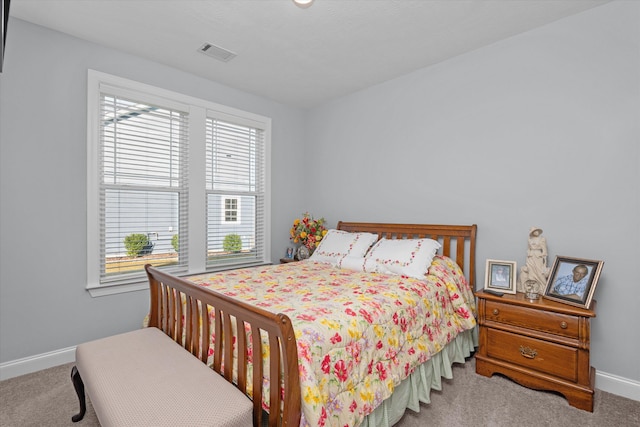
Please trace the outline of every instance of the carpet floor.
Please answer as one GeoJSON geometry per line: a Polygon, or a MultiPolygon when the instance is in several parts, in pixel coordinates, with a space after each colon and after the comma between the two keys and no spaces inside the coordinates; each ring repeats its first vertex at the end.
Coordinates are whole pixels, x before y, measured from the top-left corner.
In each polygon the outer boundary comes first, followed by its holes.
{"type": "MultiPolygon", "coordinates": [[[[552,426],[635,427],[640,426],[640,402],[597,390],[595,396],[593,414],[571,407],[563,397],[555,393],[530,390],[498,375],[488,378],[475,374],[475,361],[472,357],[467,363],[454,365],[454,380],[443,380],[443,391],[432,391],[430,404],[422,404],[419,414],[408,410],[396,427],[441,426],[488,426],[503,427],[552,426]]],[[[71,423],[71,416],[78,412],[78,402],[70,377],[72,364],[67,364],[0,382],[0,427],[59,426],[93,427],[100,425],[89,401],[85,419],[77,423],[71,423]]]]}

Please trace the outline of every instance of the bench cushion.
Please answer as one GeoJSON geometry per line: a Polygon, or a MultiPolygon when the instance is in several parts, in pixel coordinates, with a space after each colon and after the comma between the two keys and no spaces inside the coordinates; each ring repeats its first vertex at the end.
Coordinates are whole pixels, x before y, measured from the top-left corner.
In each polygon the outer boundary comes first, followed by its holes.
{"type": "Polygon", "coordinates": [[[252,426],[252,403],[247,396],[158,329],[151,327],[82,344],[76,348],[76,364],[102,427],[117,426],[236,426],[252,426]]]}

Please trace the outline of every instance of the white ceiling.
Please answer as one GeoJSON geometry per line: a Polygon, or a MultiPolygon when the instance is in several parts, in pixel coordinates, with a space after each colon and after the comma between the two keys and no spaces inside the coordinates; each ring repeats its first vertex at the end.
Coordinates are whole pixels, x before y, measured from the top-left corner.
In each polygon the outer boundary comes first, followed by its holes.
{"type": "Polygon", "coordinates": [[[603,0],[316,0],[310,8],[301,9],[288,0],[11,0],[11,16],[177,68],[214,81],[296,107],[311,108],[327,101],[382,82],[608,2],[603,0]],[[198,48],[206,41],[238,54],[232,61],[223,62],[199,53],[198,48]]]}

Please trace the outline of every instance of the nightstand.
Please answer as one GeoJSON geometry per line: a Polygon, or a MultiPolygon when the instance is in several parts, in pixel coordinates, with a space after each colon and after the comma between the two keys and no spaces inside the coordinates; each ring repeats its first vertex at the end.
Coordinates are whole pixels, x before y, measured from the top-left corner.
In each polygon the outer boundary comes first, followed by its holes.
{"type": "Polygon", "coordinates": [[[283,257],[285,258],[280,258],[280,263],[282,264],[294,262],[297,262],[298,260],[294,258],[289,258],[283,257]]]}
{"type": "Polygon", "coordinates": [[[595,369],[590,366],[590,319],[595,317],[595,300],[589,310],[551,301],[544,298],[531,302],[521,293],[496,296],[479,290],[476,294],[478,301],[479,348],[476,354],[476,373],[489,377],[496,373],[504,375],[524,386],[535,389],[556,391],[564,396],[571,406],[592,412],[595,375],[595,369]]]}

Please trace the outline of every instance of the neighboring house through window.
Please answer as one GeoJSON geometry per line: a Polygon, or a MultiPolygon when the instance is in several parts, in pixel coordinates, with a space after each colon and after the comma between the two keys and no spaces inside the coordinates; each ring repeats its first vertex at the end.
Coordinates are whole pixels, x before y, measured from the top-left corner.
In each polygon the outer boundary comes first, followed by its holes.
{"type": "Polygon", "coordinates": [[[215,104],[210,102],[89,70],[88,107],[88,289],[96,295],[146,287],[143,265],[148,263],[178,275],[202,273],[207,270],[262,264],[269,261],[267,235],[268,219],[266,177],[270,168],[266,161],[270,134],[270,119],[215,104]],[[224,251],[224,239],[237,241],[234,252],[224,251]]]}
{"type": "Polygon", "coordinates": [[[233,198],[225,197],[224,200],[223,213],[223,217],[222,219],[223,223],[231,223],[235,224],[239,223],[239,198],[233,198]]]}

